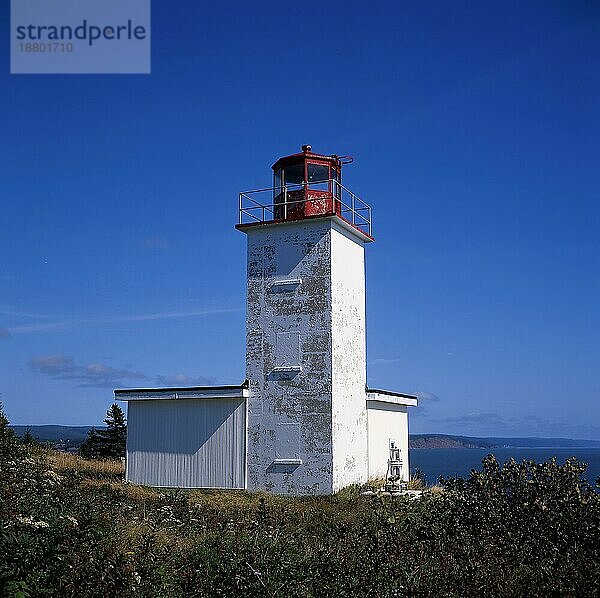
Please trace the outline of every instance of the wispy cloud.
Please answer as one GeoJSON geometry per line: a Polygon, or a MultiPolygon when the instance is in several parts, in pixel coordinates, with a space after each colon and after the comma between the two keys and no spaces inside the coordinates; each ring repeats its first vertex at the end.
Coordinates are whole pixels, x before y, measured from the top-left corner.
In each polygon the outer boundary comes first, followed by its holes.
{"type": "Polygon", "coordinates": [[[440,398],[435,394],[430,392],[421,390],[418,390],[411,394],[414,394],[418,397],[419,401],[424,401],[439,402],[440,398]]]}
{"type": "Polygon", "coordinates": [[[425,417],[429,414],[428,405],[431,403],[435,403],[440,401],[440,398],[435,394],[427,391],[421,390],[418,390],[410,392],[418,397],[418,406],[411,409],[411,415],[414,417],[425,417]]]}
{"type": "Polygon", "coordinates": [[[78,322],[74,320],[58,320],[60,321],[13,326],[8,329],[13,334],[23,334],[41,332],[64,329],[71,327],[82,322],[78,322]]]}
{"type": "Polygon", "coordinates": [[[56,379],[77,381],[81,387],[93,387],[112,388],[126,385],[125,380],[144,380],[149,377],[138,371],[114,368],[101,363],[94,362],[83,365],[76,363],[73,357],[61,354],[32,357],[28,363],[33,370],[56,379]]]}
{"type": "Polygon", "coordinates": [[[398,363],[403,361],[403,358],[397,357],[399,358],[377,358],[370,361],[370,365],[386,365],[391,364],[398,363]]]}
{"type": "Polygon", "coordinates": [[[23,318],[32,319],[48,319],[52,317],[50,315],[17,310],[6,307],[0,307],[0,315],[6,316],[23,318]]]}
{"type": "Polygon", "coordinates": [[[100,318],[88,321],[94,322],[107,323],[145,321],[195,317],[220,314],[239,312],[244,310],[241,308],[217,308],[215,309],[204,309],[184,311],[163,312],[125,316],[120,316],[104,319],[100,318]]]}
{"type": "Polygon", "coordinates": [[[244,308],[216,308],[214,309],[202,309],[178,311],[148,313],[146,314],[134,314],[122,316],[102,316],[66,319],[13,326],[8,329],[11,334],[24,334],[66,329],[82,325],[86,325],[152,321],[185,318],[189,318],[231,313],[240,313],[244,308]]]}

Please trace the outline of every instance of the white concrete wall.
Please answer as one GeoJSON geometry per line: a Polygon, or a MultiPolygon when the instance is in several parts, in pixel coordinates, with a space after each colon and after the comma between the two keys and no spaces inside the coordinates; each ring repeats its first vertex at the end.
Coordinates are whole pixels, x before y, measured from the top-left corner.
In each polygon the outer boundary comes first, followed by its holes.
{"type": "Polygon", "coordinates": [[[369,479],[378,479],[386,476],[389,453],[389,443],[390,439],[394,440],[400,448],[403,465],[402,471],[404,480],[408,481],[409,475],[408,428],[408,419],[407,406],[393,404],[377,401],[368,401],[368,445],[369,479]]]}
{"type": "Polygon", "coordinates": [[[293,223],[258,226],[246,229],[248,240],[247,353],[246,366],[249,383],[248,426],[248,488],[265,490],[282,494],[327,494],[332,492],[331,394],[331,226],[330,220],[305,220],[293,223]]]}
{"type": "Polygon", "coordinates": [[[265,490],[283,494],[329,494],[351,483],[366,481],[368,471],[367,444],[365,332],[364,244],[330,218],[323,218],[245,228],[248,238],[247,360],[247,378],[249,382],[248,437],[248,488],[265,490]]]}
{"type": "Polygon", "coordinates": [[[367,435],[367,417],[365,397],[366,377],[365,283],[364,243],[355,235],[333,222],[331,235],[332,341],[332,425],[334,492],[352,483],[365,483],[368,478],[367,435]]]}
{"type": "Polygon", "coordinates": [[[128,407],[127,464],[126,479],[134,483],[162,487],[205,488],[245,488],[246,450],[245,444],[246,426],[246,401],[242,399],[192,399],[172,400],[129,400],[128,407]]]}

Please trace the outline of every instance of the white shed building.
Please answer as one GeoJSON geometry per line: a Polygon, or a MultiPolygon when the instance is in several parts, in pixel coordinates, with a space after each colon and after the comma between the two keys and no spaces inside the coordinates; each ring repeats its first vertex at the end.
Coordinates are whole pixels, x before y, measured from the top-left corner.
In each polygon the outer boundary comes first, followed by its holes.
{"type": "Polygon", "coordinates": [[[401,449],[403,479],[409,479],[407,407],[417,405],[416,396],[366,388],[365,280],[364,246],[372,241],[370,208],[340,183],[343,158],[312,153],[310,146],[303,146],[302,152],[276,161],[273,188],[240,194],[240,222],[236,227],[248,236],[246,383],[239,386],[115,390],[115,399],[128,401],[127,481],[154,486],[197,488],[244,488],[291,495],[329,494],[353,483],[364,483],[369,479],[386,477],[390,442],[401,449]]]}
{"type": "Polygon", "coordinates": [[[126,469],[126,480],[134,483],[162,487],[203,488],[235,488],[242,489],[246,487],[246,416],[248,392],[247,386],[224,386],[222,387],[115,390],[116,398],[128,401],[128,423],[126,469]]]}

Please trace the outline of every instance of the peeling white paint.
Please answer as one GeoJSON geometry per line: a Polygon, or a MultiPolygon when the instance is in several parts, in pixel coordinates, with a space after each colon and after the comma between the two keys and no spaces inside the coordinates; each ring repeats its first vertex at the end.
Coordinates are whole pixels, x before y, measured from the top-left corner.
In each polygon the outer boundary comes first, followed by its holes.
{"type": "Polygon", "coordinates": [[[246,228],[248,247],[247,375],[250,386],[248,409],[248,487],[286,494],[329,494],[350,483],[366,481],[368,472],[367,442],[365,331],[364,247],[362,238],[337,225],[333,217],[246,228]],[[302,463],[282,464],[278,450],[280,434],[292,424],[289,430],[298,430],[298,455],[285,455],[302,463]],[[295,284],[278,284],[288,280],[295,284]]]}

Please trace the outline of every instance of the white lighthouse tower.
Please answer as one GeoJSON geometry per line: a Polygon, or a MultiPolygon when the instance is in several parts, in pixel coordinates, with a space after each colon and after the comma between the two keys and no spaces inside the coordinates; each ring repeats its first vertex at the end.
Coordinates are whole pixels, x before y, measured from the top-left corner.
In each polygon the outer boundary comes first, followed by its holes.
{"type": "Polygon", "coordinates": [[[279,159],[273,166],[274,190],[243,193],[240,197],[241,222],[237,228],[247,234],[248,259],[246,368],[249,385],[247,450],[247,488],[289,494],[328,494],[350,484],[366,482],[369,474],[367,424],[366,379],[365,283],[364,247],[372,241],[370,208],[341,185],[342,158],[312,153],[310,146],[303,146],[302,153],[279,159]],[[264,200],[264,192],[273,193],[269,201],[264,200]]]}
{"type": "Polygon", "coordinates": [[[313,153],[308,145],[300,153],[280,159],[273,165],[274,187],[240,194],[238,229],[247,234],[248,248],[246,382],[238,385],[125,389],[115,389],[115,399],[128,402],[128,421],[126,478],[129,482],[161,487],[249,489],[294,495],[330,494],[350,484],[386,477],[394,489],[408,479],[408,407],[418,404],[416,396],[366,387],[365,283],[364,245],[371,242],[371,208],[342,185],[341,171],[346,159],[313,153]]]}

